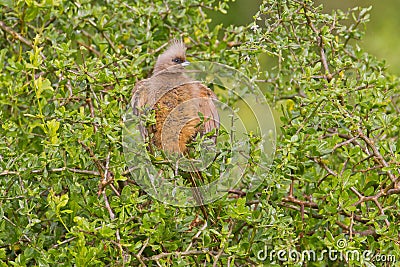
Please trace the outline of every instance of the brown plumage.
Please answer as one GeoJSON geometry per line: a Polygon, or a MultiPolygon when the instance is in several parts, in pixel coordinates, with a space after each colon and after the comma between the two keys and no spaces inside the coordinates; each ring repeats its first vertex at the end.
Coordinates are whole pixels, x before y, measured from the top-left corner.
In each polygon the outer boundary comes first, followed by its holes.
{"type": "Polygon", "coordinates": [[[167,152],[184,153],[188,150],[186,146],[198,133],[203,134],[219,128],[219,119],[217,110],[213,102],[216,98],[215,94],[208,88],[199,82],[192,79],[185,74],[184,67],[189,64],[186,60],[186,49],[183,42],[174,40],[166,51],[159,56],[155,65],[153,73],[151,77],[145,80],[138,82],[134,89],[132,100],[134,112],[138,115],[142,112],[144,107],[155,111],[155,125],[148,127],[141,125],[140,128],[142,135],[147,141],[147,136],[152,136],[151,143],[157,147],[167,152]],[[199,113],[203,114],[204,120],[202,124],[199,113]]]}

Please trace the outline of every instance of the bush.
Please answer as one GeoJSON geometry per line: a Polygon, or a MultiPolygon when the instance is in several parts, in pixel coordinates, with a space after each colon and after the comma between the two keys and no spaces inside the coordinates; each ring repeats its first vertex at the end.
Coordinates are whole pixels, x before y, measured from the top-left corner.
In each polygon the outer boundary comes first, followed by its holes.
{"type": "MultiPolygon", "coordinates": [[[[208,9],[226,12],[226,1],[155,1],[148,3],[117,1],[78,1],[0,1],[0,66],[0,123],[0,263],[4,266],[38,266],[108,266],[141,265],[145,266],[232,265],[255,265],[306,264],[289,258],[295,252],[315,251],[319,257],[324,250],[336,251],[336,262],[327,256],[322,260],[305,260],[307,265],[318,266],[346,263],[352,266],[379,265],[400,257],[399,237],[400,149],[400,107],[398,78],[387,73],[384,63],[363,52],[357,43],[363,34],[361,28],[368,20],[368,9],[356,9],[325,14],[310,1],[264,1],[252,24],[245,27],[209,28],[208,9]],[[129,103],[134,84],[149,75],[161,48],[171,38],[182,38],[189,46],[189,54],[195,59],[224,63],[240,70],[259,83],[265,94],[282,112],[281,134],[276,145],[276,153],[267,178],[256,191],[231,194],[207,207],[211,218],[206,225],[197,208],[178,208],[155,201],[136,186],[124,158],[121,135],[123,126],[122,117],[129,103]],[[272,68],[266,68],[265,58],[277,64],[272,68]],[[277,255],[279,249],[287,252],[281,259],[277,255]],[[369,257],[356,259],[357,252],[369,257]]],[[[262,162],[253,166],[248,175],[264,173],[262,162]]],[[[259,154],[253,153],[253,162],[259,162],[259,154]]]]}

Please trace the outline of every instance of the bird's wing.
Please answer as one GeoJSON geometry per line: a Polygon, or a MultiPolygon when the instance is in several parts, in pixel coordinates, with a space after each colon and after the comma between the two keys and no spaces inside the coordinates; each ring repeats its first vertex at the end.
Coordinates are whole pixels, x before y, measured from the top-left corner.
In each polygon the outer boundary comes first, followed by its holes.
{"type": "Polygon", "coordinates": [[[200,84],[200,97],[204,99],[205,100],[201,102],[199,106],[199,112],[203,114],[204,118],[204,131],[206,132],[210,132],[214,129],[218,130],[220,125],[219,116],[215,102],[217,98],[214,92],[203,84],[200,84]]]}
{"type": "Polygon", "coordinates": [[[147,78],[146,80],[142,80],[136,83],[136,84],[132,92],[132,96],[131,103],[133,110],[134,114],[137,115],[139,114],[139,110],[143,107],[144,107],[147,101],[145,91],[146,87],[145,85],[147,81],[147,78]]]}
{"type": "Polygon", "coordinates": [[[143,109],[147,103],[146,85],[147,81],[148,80],[142,80],[138,82],[137,82],[132,92],[131,107],[132,105],[133,114],[139,117],[139,125],[138,125],[140,133],[145,141],[148,135],[145,125],[145,123],[141,118],[140,116],[143,112],[142,108],[143,109]]]}

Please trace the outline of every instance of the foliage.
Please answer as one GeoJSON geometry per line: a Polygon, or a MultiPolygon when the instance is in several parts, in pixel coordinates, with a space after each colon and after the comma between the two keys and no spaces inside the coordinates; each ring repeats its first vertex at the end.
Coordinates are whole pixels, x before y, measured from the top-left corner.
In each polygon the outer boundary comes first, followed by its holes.
{"type": "MultiPolygon", "coordinates": [[[[117,1],[13,1],[1,0],[0,5],[0,67],[0,257],[0,265],[83,266],[123,265],[170,266],[207,265],[263,265],[259,251],[296,251],[334,249],[344,252],[371,250],[376,255],[393,255],[400,259],[399,234],[400,153],[399,90],[398,79],[386,72],[385,65],[348,42],[363,37],[360,28],[368,19],[368,9],[355,9],[324,14],[309,1],[279,1],[265,0],[253,23],[246,27],[209,28],[206,10],[211,9],[226,13],[227,2],[210,0],[133,2],[117,1]],[[259,81],[267,96],[282,108],[282,132],[269,176],[256,192],[238,192],[207,206],[211,218],[206,225],[197,208],[177,208],[155,201],[136,186],[124,159],[121,136],[123,124],[122,116],[128,106],[134,84],[149,75],[155,59],[168,40],[180,36],[189,46],[189,53],[193,60],[217,61],[239,69],[255,80],[259,81]],[[267,70],[262,62],[265,55],[277,62],[276,67],[267,70]],[[344,26],[343,20],[353,20],[350,26],[344,26]]],[[[354,266],[381,264],[376,258],[366,261],[343,257],[337,261],[354,266]]],[[[294,262],[266,258],[267,265],[293,264],[302,265],[302,261],[294,262]]],[[[309,266],[332,265],[325,257],[325,261],[308,261],[309,266]]],[[[253,166],[252,174],[264,173],[261,167],[253,166]]],[[[259,155],[253,152],[254,163],[259,155]]]]}

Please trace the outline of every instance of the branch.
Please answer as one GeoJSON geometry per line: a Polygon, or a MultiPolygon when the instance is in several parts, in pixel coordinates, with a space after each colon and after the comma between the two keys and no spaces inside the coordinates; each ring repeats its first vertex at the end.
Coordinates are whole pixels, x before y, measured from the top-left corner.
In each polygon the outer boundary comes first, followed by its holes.
{"type": "MultiPolygon", "coordinates": [[[[374,229],[367,229],[369,230],[359,231],[352,231],[353,234],[357,234],[361,236],[367,236],[371,235],[374,237],[378,237],[378,235],[374,229]]],[[[322,219],[325,218],[321,215],[317,213],[306,210],[303,211],[303,212],[308,215],[316,219],[322,219]]],[[[289,208],[294,210],[301,211],[301,207],[296,206],[292,205],[288,205],[287,203],[282,203],[281,206],[289,208]]],[[[334,222],[340,227],[345,230],[348,231],[350,230],[348,226],[343,223],[339,221],[334,222]]],[[[351,219],[351,215],[343,214],[350,217],[351,219]]],[[[352,217],[357,220],[357,218],[356,216],[352,217]]]]}
{"type": "MultiPolygon", "coordinates": [[[[96,176],[100,176],[100,173],[96,171],[79,169],[75,168],[61,167],[62,168],[58,168],[48,169],[47,172],[51,173],[55,173],[59,172],[68,171],[74,173],[90,175],[96,176]]],[[[20,170],[22,171],[12,171],[6,170],[0,173],[0,176],[15,175],[19,176],[22,173],[24,173],[28,171],[25,169],[20,170]]],[[[37,169],[36,170],[32,170],[31,169],[30,174],[39,174],[44,172],[44,169],[37,169]]]]}
{"type": "MultiPolygon", "coordinates": [[[[25,38],[20,34],[16,32],[11,28],[6,25],[3,21],[0,21],[0,28],[9,34],[12,35],[13,38],[18,40],[22,43],[28,46],[33,49],[34,47],[34,46],[31,41],[25,38]]],[[[43,59],[47,59],[46,58],[41,51],[40,54],[43,59]]]]}
{"type": "Polygon", "coordinates": [[[77,43],[81,46],[85,47],[88,50],[94,54],[99,57],[101,56],[101,53],[94,48],[89,45],[86,44],[80,41],[77,41],[77,43]]]}
{"type": "Polygon", "coordinates": [[[198,239],[200,235],[207,227],[208,226],[207,221],[204,221],[204,224],[196,234],[196,235],[193,236],[191,241],[186,250],[184,251],[189,251],[192,247],[194,243],[194,241],[198,239]]]}
{"type": "Polygon", "coordinates": [[[31,41],[24,38],[23,36],[16,32],[12,30],[13,29],[9,27],[2,21],[0,21],[0,28],[4,30],[6,32],[13,36],[14,39],[17,39],[22,43],[30,47],[31,48],[33,48],[32,42],[31,41]]]}
{"type": "MultiPolygon", "coordinates": [[[[360,128],[358,130],[360,138],[372,149],[374,157],[374,159],[376,162],[384,167],[389,167],[389,165],[380,153],[377,147],[375,146],[374,141],[369,138],[364,134],[360,128]]],[[[387,173],[387,174],[393,183],[397,183],[399,181],[400,177],[396,179],[396,177],[394,176],[390,170],[389,170],[385,172],[387,173]]]]}
{"type": "MultiPolygon", "coordinates": [[[[361,236],[369,236],[371,235],[376,238],[378,235],[374,229],[367,229],[369,230],[360,231],[356,231],[352,230],[353,235],[354,234],[357,234],[361,236]]],[[[345,230],[350,233],[350,227],[339,221],[334,222],[341,228],[344,230],[345,230]]]]}
{"type": "MultiPolygon", "coordinates": [[[[217,254],[214,258],[214,260],[213,267],[218,267],[218,263],[219,259],[222,255],[224,251],[225,247],[225,245],[227,241],[225,239],[225,241],[222,245],[221,243],[221,247],[217,254]]],[[[233,229],[233,228],[235,224],[236,223],[232,222],[230,224],[229,230],[227,234],[228,239],[231,234],[233,229]]]]}
{"type": "Polygon", "coordinates": [[[146,265],[142,259],[141,253],[142,254],[144,250],[147,246],[150,238],[147,238],[143,244],[141,249],[139,251],[135,256],[137,260],[141,263],[143,267],[146,267],[146,265]]]}
{"type": "MultiPolygon", "coordinates": [[[[353,204],[353,206],[357,206],[364,202],[370,201],[374,202],[378,209],[380,213],[380,215],[385,215],[384,210],[381,204],[378,200],[380,197],[384,195],[384,191],[382,190],[375,195],[373,196],[363,196],[355,187],[351,187],[350,190],[354,193],[356,194],[359,199],[356,203],[353,204]]],[[[388,228],[390,225],[390,223],[387,218],[384,221],[388,228]]]]}
{"type": "Polygon", "coordinates": [[[359,139],[359,135],[352,137],[341,143],[335,145],[333,149],[333,151],[337,149],[350,143],[354,143],[352,142],[355,141],[358,137],[359,139]]]}
{"type": "Polygon", "coordinates": [[[335,177],[339,176],[338,175],[338,174],[327,166],[320,158],[314,157],[308,157],[308,156],[306,157],[312,160],[322,167],[324,169],[331,175],[335,177]]]}
{"type": "Polygon", "coordinates": [[[303,207],[309,207],[313,208],[318,209],[318,204],[314,202],[309,202],[300,200],[294,197],[291,197],[289,196],[284,198],[283,197],[282,201],[285,202],[293,203],[303,207]]]}
{"type": "Polygon", "coordinates": [[[168,252],[163,252],[157,255],[155,255],[149,258],[145,258],[146,262],[147,261],[155,260],[156,261],[166,257],[175,256],[179,258],[180,257],[185,256],[202,255],[209,254],[212,252],[210,251],[205,249],[203,250],[191,250],[183,252],[175,251],[177,252],[172,252],[166,253],[168,252]]]}
{"type": "Polygon", "coordinates": [[[72,241],[78,237],[75,236],[73,237],[72,237],[60,242],[60,241],[56,244],[53,245],[52,248],[57,248],[62,245],[70,242],[71,241],[72,241]]]}
{"type": "Polygon", "coordinates": [[[94,162],[98,170],[101,177],[104,178],[104,171],[103,173],[104,168],[100,162],[96,157],[93,151],[80,140],[78,140],[78,143],[87,151],[94,162]]]}
{"type": "Polygon", "coordinates": [[[318,45],[320,49],[320,55],[322,64],[324,68],[325,72],[324,78],[329,82],[332,80],[332,75],[330,72],[325,51],[323,39],[321,33],[315,26],[308,15],[307,14],[307,9],[305,3],[303,3],[304,17],[305,15],[308,24],[314,33],[316,33],[318,37],[317,38],[318,45]]]}
{"type": "MultiPolygon", "coordinates": [[[[104,199],[106,208],[108,211],[111,220],[115,220],[115,214],[111,208],[108,199],[106,192],[102,186],[104,184],[108,184],[109,182],[109,178],[110,176],[112,181],[112,175],[109,175],[109,171],[110,151],[107,156],[106,161],[104,176],[102,181],[99,185],[99,190],[98,194],[102,194],[104,199]]],[[[123,262],[125,263],[126,257],[125,257],[123,248],[121,244],[121,241],[119,229],[118,227],[116,230],[116,241],[115,243],[118,247],[121,252],[123,262]]]]}

